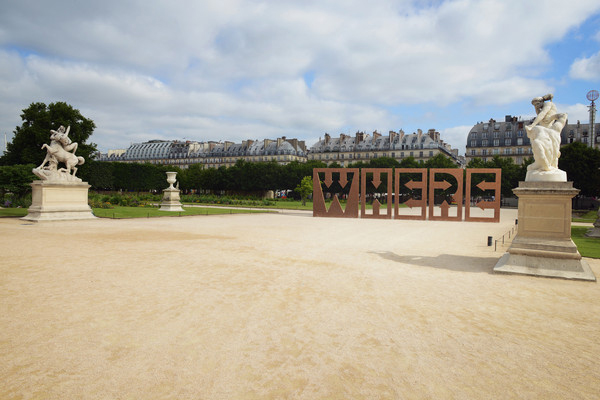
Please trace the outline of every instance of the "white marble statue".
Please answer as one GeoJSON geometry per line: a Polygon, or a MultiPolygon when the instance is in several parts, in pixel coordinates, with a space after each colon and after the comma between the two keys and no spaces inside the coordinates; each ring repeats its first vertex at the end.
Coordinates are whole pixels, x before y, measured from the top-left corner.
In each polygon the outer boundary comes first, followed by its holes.
{"type": "Polygon", "coordinates": [[[51,181],[81,182],[80,178],[74,177],[77,170],[77,165],[82,165],[85,161],[83,157],[75,156],[75,152],[78,146],[77,142],[72,142],[68,135],[70,130],[70,126],[65,129],[63,125],[56,130],[51,130],[51,141],[50,145],[44,144],[41,148],[47,150],[46,157],[40,166],[31,171],[42,180],[51,181]],[[58,168],[59,162],[65,164],[64,168],[58,168]]]}
{"type": "Polygon", "coordinates": [[[558,161],[560,154],[561,132],[565,125],[567,120],[567,113],[558,113],[556,107],[552,101],[554,95],[548,94],[542,97],[537,97],[532,100],[532,104],[534,105],[537,115],[533,122],[525,128],[527,135],[530,139],[534,157],[534,161],[527,169],[527,173],[525,181],[543,181],[566,182],[567,178],[566,173],[558,168],[558,161]]]}

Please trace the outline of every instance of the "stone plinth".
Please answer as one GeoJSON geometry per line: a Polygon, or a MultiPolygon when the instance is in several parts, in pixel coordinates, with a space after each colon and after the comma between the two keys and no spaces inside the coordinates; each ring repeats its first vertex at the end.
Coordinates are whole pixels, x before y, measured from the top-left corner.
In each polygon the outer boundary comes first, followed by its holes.
{"type": "Polygon", "coordinates": [[[498,262],[494,268],[495,272],[511,273],[595,281],[596,279],[588,264],[581,256],[571,238],[571,199],[580,191],[572,187],[572,182],[520,182],[519,187],[513,190],[519,199],[518,212],[518,232],[508,250],[498,262]]]}
{"type": "Polygon", "coordinates": [[[35,181],[31,183],[32,189],[32,204],[28,210],[28,214],[21,219],[36,222],[47,221],[68,220],[91,219],[96,218],[93,214],[88,202],[88,190],[90,186],[87,182],[63,182],[35,181]]]}
{"type": "Polygon", "coordinates": [[[168,188],[163,190],[163,197],[162,201],[160,205],[160,211],[176,211],[183,212],[184,210],[180,201],[180,190],[175,188],[168,188]]]}
{"type": "Polygon", "coordinates": [[[598,211],[598,217],[594,223],[594,225],[593,223],[594,228],[590,229],[585,235],[589,237],[600,238],[600,208],[598,211]]]}

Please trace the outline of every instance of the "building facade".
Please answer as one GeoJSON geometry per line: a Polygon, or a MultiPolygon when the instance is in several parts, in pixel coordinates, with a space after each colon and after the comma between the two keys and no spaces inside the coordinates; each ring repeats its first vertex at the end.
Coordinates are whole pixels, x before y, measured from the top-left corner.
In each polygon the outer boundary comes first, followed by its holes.
{"type": "Polygon", "coordinates": [[[408,157],[413,157],[419,162],[424,162],[440,153],[450,158],[458,165],[464,165],[464,159],[458,155],[458,150],[452,149],[450,145],[443,142],[440,138],[440,133],[431,128],[426,134],[419,130],[415,133],[406,135],[401,129],[399,132],[391,131],[385,136],[375,131],[370,135],[363,132],[358,132],[353,136],[341,134],[339,138],[333,138],[326,132],[324,138],[311,147],[308,156],[308,160],[317,160],[329,164],[336,162],[343,166],[360,161],[367,162],[373,158],[384,157],[390,157],[400,161],[408,157]]]}
{"type": "MultiPolygon", "coordinates": [[[[513,116],[507,115],[502,123],[492,119],[487,122],[480,122],[473,126],[468,135],[467,139],[465,159],[467,163],[476,157],[486,161],[495,156],[512,158],[515,163],[521,165],[526,158],[533,157],[530,141],[523,126],[530,124],[533,120],[523,120],[513,116]]],[[[576,124],[566,124],[561,133],[561,145],[576,142],[580,142],[598,147],[600,146],[600,137],[596,136],[593,141],[589,133],[590,124],[583,124],[578,121],[576,124]]],[[[600,124],[595,124],[597,133],[600,124]]]]}
{"type": "Polygon", "coordinates": [[[246,140],[240,143],[236,143],[228,141],[222,142],[171,141],[157,140],[132,144],[127,150],[111,150],[106,154],[97,155],[96,161],[111,161],[137,163],[148,163],[164,165],[172,165],[184,169],[193,164],[200,164],[207,168],[218,168],[222,166],[229,167],[234,165],[239,159],[250,162],[261,162],[274,161],[280,164],[284,165],[293,161],[306,162],[306,146],[304,141],[284,137],[273,140],[269,139],[259,140],[246,140]]]}

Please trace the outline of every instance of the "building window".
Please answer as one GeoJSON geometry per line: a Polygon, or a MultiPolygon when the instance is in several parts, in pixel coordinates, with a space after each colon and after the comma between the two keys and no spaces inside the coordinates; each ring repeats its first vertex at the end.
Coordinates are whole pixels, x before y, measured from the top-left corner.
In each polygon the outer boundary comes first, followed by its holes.
{"type": "Polygon", "coordinates": [[[511,138],[512,136],[512,132],[510,131],[506,131],[505,134],[505,138],[511,138]]]}
{"type": "Polygon", "coordinates": [[[429,157],[433,157],[433,151],[429,151],[429,157]]]}
{"type": "Polygon", "coordinates": [[[486,146],[488,146],[488,141],[486,140],[482,140],[482,144],[481,145],[485,147],[486,146]]]}
{"type": "Polygon", "coordinates": [[[476,150],[474,149],[471,150],[471,155],[474,156],[476,155],[476,150]]]}
{"type": "Polygon", "coordinates": [[[517,138],[517,145],[523,145],[523,138],[517,138]]]}
{"type": "Polygon", "coordinates": [[[519,147],[518,149],[517,147],[517,154],[523,154],[523,148],[519,147]]]}
{"type": "Polygon", "coordinates": [[[523,130],[518,130],[517,133],[517,137],[523,137],[523,130]]]}
{"type": "Polygon", "coordinates": [[[477,144],[476,140],[472,140],[471,143],[471,147],[476,147],[477,145],[477,144]]]}
{"type": "Polygon", "coordinates": [[[494,146],[499,146],[500,141],[498,140],[500,139],[494,139],[494,146]]]}
{"type": "Polygon", "coordinates": [[[482,136],[481,134],[482,139],[486,139],[487,137],[487,133],[486,132],[482,132],[482,136]]]}
{"type": "Polygon", "coordinates": [[[499,153],[499,149],[495,148],[494,150],[493,148],[493,153],[494,155],[498,155],[499,153]]]}
{"type": "Polygon", "coordinates": [[[482,155],[485,155],[483,156],[487,155],[487,149],[482,149],[482,155]]]}
{"type": "Polygon", "coordinates": [[[506,138],[504,144],[505,142],[505,146],[510,146],[511,144],[512,139],[508,138],[506,138]]]}
{"type": "Polygon", "coordinates": [[[419,157],[421,157],[422,159],[423,155],[423,151],[420,151],[419,153],[419,157]]]}
{"type": "Polygon", "coordinates": [[[510,155],[512,150],[511,148],[505,148],[505,153],[506,155],[510,155]]]}
{"type": "Polygon", "coordinates": [[[497,131],[496,130],[493,134],[494,139],[495,138],[498,138],[499,136],[499,132],[497,131]]]}

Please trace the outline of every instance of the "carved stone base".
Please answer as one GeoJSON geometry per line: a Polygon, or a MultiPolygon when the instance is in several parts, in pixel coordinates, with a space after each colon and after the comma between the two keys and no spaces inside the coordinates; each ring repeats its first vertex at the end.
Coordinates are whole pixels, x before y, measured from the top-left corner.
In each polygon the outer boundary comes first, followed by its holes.
{"type": "Polygon", "coordinates": [[[535,181],[538,182],[542,181],[547,182],[551,181],[552,182],[567,182],[567,175],[565,171],[556,168],[549,171],[541,171],[539,170],[527,171],[526,176],[526,182],[531,182],[535,181]]]}
{"type": "Polygon", "coordinates": [[[32,204],[28,210],[28,214],[21,219],[35,222],[48,221],[91,219],[96,218],[93,214],[88,202],[88,190],[90,186],[87,182],[57,182],[35,181],[31,183],[32,189],[32,204]]]}
{"type": "Polygon", "coordinates": [[[182,207],[180,200],[179,189],[172,189],[168,188],[163,190],[163,197],[162,201],[160,205],[160,211],[176,211],[181,212],[186,211],[182,207]]]}
{"type": "Polygon", "coordinates": [[[582,258],[571,238],[571,200],[580,190],[572,188],[572,182],[520,182],[519,187],[512,191],[519,197],[518,220],[518,232],[507,252],[498,262],[494,268],[494,272],[510,273],[583,280],[595,281],[596,279],[588,264],[582,258]]]}
{"type": "Polygon", "coordinates": [[[590,237],[596,238],[600,238],[600,227],[595,227],[586,232],[585,236],[590,237]]]}
{"type": "Polygon", "coordinates": [[[596,277],[587,262],[582,259],[575,245],[572,241],[567,242],[533,241],[520,242],[515,245],[516,237],[508,251],[503,255],[494,268],[494,272],[530,275],[568,279],[591,281],[596,281],[596,277]]]}
{"type": "Polygon", "coordinates": [[[588,237],[599,238],[600,238],[600,209],[598,212],[598,217],[594,223],[594,228],[591,229],[587,231],[585,235],[588,237]]]}

